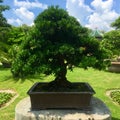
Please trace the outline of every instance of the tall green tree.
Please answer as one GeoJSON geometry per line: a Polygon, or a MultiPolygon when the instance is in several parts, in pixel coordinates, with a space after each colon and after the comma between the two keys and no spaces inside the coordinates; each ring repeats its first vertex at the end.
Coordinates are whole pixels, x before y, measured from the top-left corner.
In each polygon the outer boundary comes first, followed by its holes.
{"type": "Polygon", "coordinates": [[[67,77],[66,79],[67,69],[73,70],[73,66],[82,67],[86,69],[89,67],[93,67],[99,69],[106,67],[105,61],[104,59],[108,57],[106,50],[101,48],[100,43],[99,41],[95,39],[90,36],[87,28],[81,26],[79,22],[73,17],[69,15],[66,11],[58,7],[51,6],[40,14],[39,14],[35,20],[35,26],[28,37],[27,40],[22,43],[20,52],[16,55],[16,59],[14,61],[12,65],[12,69],[11,70],[14,76],[25,76],[29,74],[33,74],[41,72],[49,74],[54,74],[55,78],[54,82],[59,86],[64,85],[66,86],[68,82],[67,77]]]}
{"type": "Polygon", "coordinates": [[[110,49],[113,55],[114,57],[114,55],[118,55],[119,57],[120,53],[120,17],[119,17],[110,25],[115,28],[117,29],[115,30],[113,30],[108,32],[104,34],[104,40],[102,42],[103,46],[109,49],[109,51],[110,49]]]}
{"type": "Polygon", "coordinates": [[[120,53],[120,30],[114,30],[110,31],[104,34],[104,40],[102,42],[103,46],[110,50],[111,50],[111,51],[113,55],[114,57],[114,55],[118,55],[119,57],[120,53]]]}
{"type": "MultiPolygon", "coordinates": [[[[1,5],[0,6],[0,62],[4,63],[2,64],[6,63],[6,65],[9,61],[9,57],[8,52],[10,45],[9,47],[8,39],[9,35],[10,25],[8,24],[6,19],[3,15],[3,13],[4,11],[9,9],[9,6],[1,5]]],[[[2,1],[4,0],[0,0],[0,3],[4,2],[2,1]]]]}
{"type": "Polygon", "coordinates": [[[120,31],[120,17],[118,17],[111,25],[111,26],[116,28],[118,30],[119,29],[120,31]]]}
{"type": "MultiPolygon", "coordinates": [[[[6,27],[10,26],[7,22],[6,18],[3,16],[3,12],[6,10],[9,10],[9,6],[1,5],[0,6],[0,27],[6,27]]],[[[2,1],[4,0],[0,0],[0,3],[4,2],[2,1]]]]}

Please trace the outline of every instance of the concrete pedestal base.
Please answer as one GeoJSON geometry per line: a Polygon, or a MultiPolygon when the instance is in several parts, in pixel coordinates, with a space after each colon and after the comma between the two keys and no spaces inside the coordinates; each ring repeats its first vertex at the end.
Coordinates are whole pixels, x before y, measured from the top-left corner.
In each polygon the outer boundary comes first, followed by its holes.
{"type": "Polygon", "coordinates": [[[92,102],[92,108],[91,110],[87,110],[71,109],[51,109],[45,110],[33,111],[29,108],[31,108],[30,99],[29,97],[28,97],[24,99],[19,102],[16,107],[15,112],[15,120],[111,120],[111,115],[109,110],[105,104],[100,100],[96,98],[93,97],[92,102]]]}

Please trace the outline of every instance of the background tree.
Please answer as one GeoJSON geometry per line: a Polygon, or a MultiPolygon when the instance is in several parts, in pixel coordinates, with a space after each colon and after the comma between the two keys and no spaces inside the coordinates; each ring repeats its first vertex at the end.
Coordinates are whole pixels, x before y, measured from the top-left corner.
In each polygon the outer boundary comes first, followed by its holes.
{"type": "Polygon", "coordinates": [[[20,45],[24,39],[25,41],[26,39],[26,37],[32,27],[28,26],[24,24],[21,26],[17,26],[19,27],[12,26],[9,33],[9,39],[8,40],[11,45],[11,48],[9,49],[9,53],[11,57],[11,59],[15,59],[15,57],[17,53],[19,50],[20,45]]]}
{"type": "MultiPolygon", "coordinates": [[[[2,64],[6,66],[8,64],[9,66],[9,58],[8,51],[10,46],[9,45],[8,41],[9,35],[10,25],[8,24],[6,19],[3,15],[3,13],[4,11],[9,9],[9,6],[1,5],[0,6],[0,62],[2,62],[2,64]]],[[[0,4],[1,3],[4,1],[0,0],[0,4]]]]}
{"type": "Polygon", "coordinates": [[[111,25],[111,26],[117,28],[115,29],[120,29],[120,17],[118,17],[111,25]]]}
{"type": "Polygon", "coordinates": [[[104,40],[102,42],[103,46],[112,51],[113,56],[116,55],[118,55],[119,57],[120,53],[120,30],[113,30],[104,34],[104,40]]]}
{"type": "Polygon", "coordinates": [[[111,25],[111,26],[116,28],[116,30],[113,30],[108,32],[104,34],[104,40],[102,42],[103,46],[110,50],[111,50],[111,51],[113,55],[114,58],[115,55],[119,56],[120,54],[120,17],[118,17],[111,25]]]}
{"type": "MultiPolygon", "coordinates": [[[[4,17],[2,13],[4,12],[2,11],[9,10],[9,6],[1,5],[0,6],[0,27],[6,27],[10,26],[7,22],[6,18],[4,17]]],[[[2,1],[4,0],[0,0],[0,3],[4,2],[2,1]]]]}
{"type": "Polygon", "coordinates": [[[11,70],[14,76],[25,76],[29,74],[34,74],[37,72],[41,72],[49,74],[54,74],[55,78],[54,82],[56,86],[65,86],[70,83],[66,80],[67,68],[71,70],[73,69],[73,66],[82,67],[86,69],[89,67],[93,67],[99,69],[105,68],[106,66],[104,59],[108,57],[108,55],[106,51],[106,49],[102,49],[101,45],[100,47],[100,42],[89,36],[88,32],[89,33],[87,28],[81,26],[79,22],[73,17],[68,15],[68,14],[65,10],[61,9],[58,7],[52,7],[54,6],[50,7],[44,11],[39,15],[37,17],[35,20],[35,26],[28,37],[27,36],[27,40],[22,43],[20,52],[16,55],[16,59],[14,61],[12,65],[12,69],[11,70]]]}

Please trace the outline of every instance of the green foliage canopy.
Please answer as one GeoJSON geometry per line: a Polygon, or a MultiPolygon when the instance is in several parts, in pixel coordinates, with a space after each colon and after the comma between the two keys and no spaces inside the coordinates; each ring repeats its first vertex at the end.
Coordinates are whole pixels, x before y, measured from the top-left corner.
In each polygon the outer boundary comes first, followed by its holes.
{"type": "Polygon", "coordinates": [[[17,54],[16,58],[13,62],[11,70],[14,76],[25,76],[29,74],[34,74],[37,72],[42,72],[48,74],[52,74],[52,73],[58,78],[61,80],[65,78],[67,72],[67,68],[71,70],[72,70],[73,66],[75,66],[82,67],[86,69],[89,67],[93,67],[99,69],[100,69],[104,68],[106,64],[105,63],[104,59],[108,57],[108,53],[107,53],[105,48],[103,49],[100,45],[99,41],[95,39],[90,36],[87,28],[81,26],[79,22],[73,17],[69,15],[66,11],[58,7],[51,6],[40,14],[39,14],[35,20],[35,24],[34,28],[29,34],[29,35],[26,40],[22,43],[20,52],[17,54]]]}

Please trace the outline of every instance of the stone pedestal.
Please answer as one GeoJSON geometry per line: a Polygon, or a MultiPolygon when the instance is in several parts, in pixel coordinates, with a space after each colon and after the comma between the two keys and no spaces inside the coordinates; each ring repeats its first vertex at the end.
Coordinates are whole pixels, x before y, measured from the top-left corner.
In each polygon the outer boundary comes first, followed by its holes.
{"type": "Polygon", "coordinates": [[[19,102],[16,107],[15,112],[15,120],[111,120],[111,115],[109,109],[107,107],[102,101],[97,98],[93,97],[92,100],[91,106],[92,106],[91,110],[87,110],[71,109],[49,109],[36,111],[32,111],[31,109],[30,98],[28,97],[24,99],[19,102]]]}

